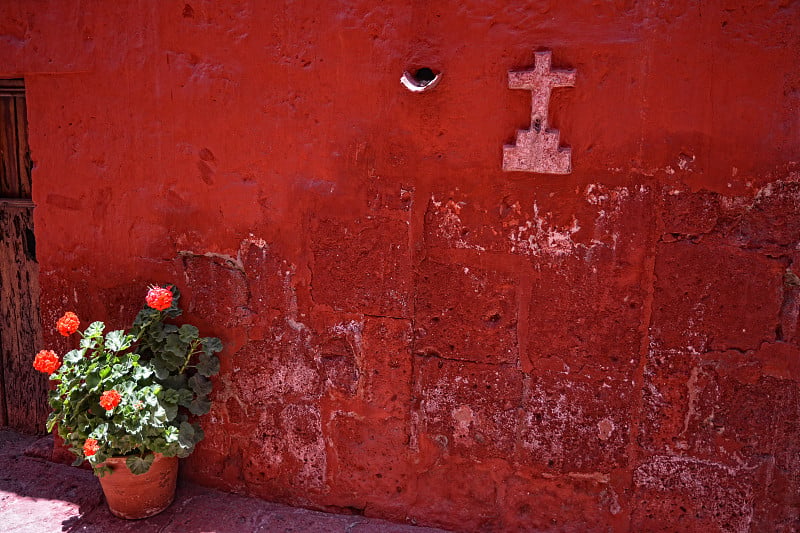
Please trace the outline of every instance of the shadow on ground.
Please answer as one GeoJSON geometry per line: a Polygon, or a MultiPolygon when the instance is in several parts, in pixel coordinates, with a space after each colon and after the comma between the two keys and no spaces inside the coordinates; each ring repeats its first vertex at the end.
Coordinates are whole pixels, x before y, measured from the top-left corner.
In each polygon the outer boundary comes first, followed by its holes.
{"type": "Polygon", "coordinates": [[[44,460],[41,449],[47,447],[38,438],[19,434],[6,428],[0,428],[0,530],[6,533],[81,532],[191,533],[208,532],[222,533],[263,532],[331,533],[340,532],[365,533],[434,533],[442,530],[399,524],[358,516],[336,515],[294,508],[208,489],[184,482],[179,483],[175,501],[166,511],[149,519],[130,521],[119,519],[110,514],[105,504],[99,484],[90,471],[44,460]]]}

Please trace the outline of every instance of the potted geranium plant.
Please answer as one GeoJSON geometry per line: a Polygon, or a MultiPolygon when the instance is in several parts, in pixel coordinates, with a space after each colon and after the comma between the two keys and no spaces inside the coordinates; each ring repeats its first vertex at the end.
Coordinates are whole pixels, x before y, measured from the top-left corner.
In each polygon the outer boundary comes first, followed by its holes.
{"type": "MultiPolygon", "coordinates": [[[[68,448],[77,456],[76,466],[87,459],[100,479],[111,513],[124,518],[142,518],[156,514],[166,508],[174,497],[178,458],[188,456],[204,435],[201,427],[190,419],[190,415],[198,416],[209,412],[212,383],[208,378],[219,372],[219,360],[215,354],[223,349],[219,338],[199,336],[198,328],[189,324],[177,325],[165,322],[182,314],[178,304],[181,292],[173,285],[150,287],[146,297],[146,304],[136,317],[129,331],[119,330],[105,332],[104,322],[93,322],[80,335],[79,347],[68,352],[60,359],[52,350],[42,350],[36,356],[33,364],[36,369],[48,373],[54,384],[49,394],[49,401],[53,411],[46,422],[49,432],[55,427],[68,448]]],[[[75,313],[67,312],[57,323],[58,332],[68,337],[77,332],[80,322],[75,313]]]]}

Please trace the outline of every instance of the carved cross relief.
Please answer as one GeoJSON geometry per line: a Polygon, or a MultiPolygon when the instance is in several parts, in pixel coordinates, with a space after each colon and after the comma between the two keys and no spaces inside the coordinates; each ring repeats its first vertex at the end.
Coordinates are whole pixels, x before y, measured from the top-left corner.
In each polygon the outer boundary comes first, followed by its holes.
{"type": "Polygon", "coordinates": [[[551,65],[551,51],[536,52],[533,70],[509,71],[509,88],[530,90],[532,98],[531,109],[531,128],[527,130],[518,130],[515,144],[503,146],[503,170],[556,174],[569,174],[571,170],[571,149],[559,146],[559,130],[549,129],[548,118],[548,109],[552,87],[574,87],[576,75],[575,70],[552,70],[551,65]]]}

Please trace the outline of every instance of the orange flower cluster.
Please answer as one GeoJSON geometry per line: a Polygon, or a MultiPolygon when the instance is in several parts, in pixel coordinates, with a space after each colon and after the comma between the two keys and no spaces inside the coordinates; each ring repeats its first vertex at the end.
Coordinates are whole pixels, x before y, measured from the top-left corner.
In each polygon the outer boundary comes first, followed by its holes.
{"type": "Polygon", "coordinates": [[[117,391],[112,389],[113,390],[106,391],[102,394],[99,402],[102,407],[107,410],[111,410],[119,404],[121,399],[121,395],[117,391]]]}
{"type": "Polygon", "coordinates": [[[84,455],[88,457],[88,456],[92,456],[96,454],[99,449],[99,445],[97,440],[92,438],[88,438],[85,442],[83,447],[84,455]]]}
{"type": "Polygon", "coordinates": [[[74,312],[66,312],[58,321],[56,326],[59,333],[64,336],[68,336],[76,331],[77,331],[80,322],[77,316],[74,312]]]}
{"type": "Polygon", "coordinates": [[[148,292],[146,298],[146,302],[148,306],[156,310],[161,311],[168,309],[172,304],[173,296],[172,292],[168,289],[161,287],[152,286],[148,292]]]}
{"type": "Polygon", "coordinates": [[[51,374],[57,370],[61,366],[61,362],[53,350],[41,350],[36,355],[32,366],[37,370],[49,374],[51,374]]]}

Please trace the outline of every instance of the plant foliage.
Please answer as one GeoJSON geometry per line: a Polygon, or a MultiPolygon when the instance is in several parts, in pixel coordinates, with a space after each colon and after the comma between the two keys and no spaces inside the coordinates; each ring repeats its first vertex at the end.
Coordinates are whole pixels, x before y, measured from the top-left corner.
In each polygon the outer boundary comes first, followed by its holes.
{"type": "MultiPolygon", "coordinates": [[[[77,458],[76,465],[87,459],[99,475],[104,473],[103,461],[110,456],[127,456],[127,464],[133,473],[145,473],[151,466],[155,453],[186,458],[204,436],[202,429],[189,415],[199,416],[209,412],[212,383],[208,378],[219,372],[220,364],[216,354],[224,347],[218,338],[200,336],[199,329],[190,324],[176,325],[168,322],[182,315],[179,305],[180,293],[176,286],[152,287],[145,305],[136,317],[129,332],[118,330],[106,332],[104,322],[93,322],[82,332],[78,348],[65,354],[60,365],[49,377],[56,383],[48,395],[52,410],[47,425],[49,432],[56,426],[59,435],[77,458]],[[150,297],[154,290],[159,290],[158,300],[150,297]]],[[[58,331],[66,335],[77,330],[78,318],[72,313],[68,313],[59,321],[58,331]]],[[[50,372],[58,360],[33,365],[40,370],[50,372]]]]}

